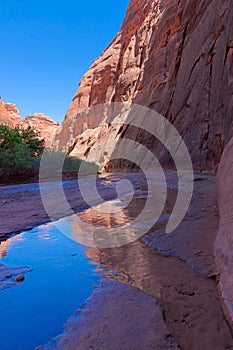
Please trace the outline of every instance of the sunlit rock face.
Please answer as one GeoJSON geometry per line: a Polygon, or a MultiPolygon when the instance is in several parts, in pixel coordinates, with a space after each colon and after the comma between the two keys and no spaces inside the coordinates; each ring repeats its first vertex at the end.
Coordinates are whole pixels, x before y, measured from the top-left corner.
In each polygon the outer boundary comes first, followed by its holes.
{"type": "Polygon", "coordinates": [[[26,118],[21,118],[20,113],[16,105],[11,103],[7,103],[0,100],[0,124],[8,125],[10,127],[19,127],[25,129],[30,126],[39,134],[39,137],[45,140],[45,147],[51,147],[57,130],[59,126],[59,123],[55,122],[49,117],[41,113],[35,113],[34,115],[25,117],[26,118]]]}
{"type": "Polygon", "coordinates": [[[16,105],[3,102],[0,98],[0,124],[9,125],[7,126],[12,127],[17,124],[19,120],[21,120],[18,109],[17,109],[16,105]]]}
{"type": "Polygon", "coordinates": [[[124,21],[120,31],[115,37],[112,42],[99,58],[95,60],[89,70],[82,79],[61,127],[56,136],[56,143],[59,148],[66,148],[68,151],[71,146],[74,155],[78,154],[85,158],[85,154],[89,146],[88,142],[85,138],[87,130],[91,129],[91,133],[87,136],[101,143],[108,136],[114,140],[117,134],[116,130],[109,128],[104,124],[99,128],[102,115],[90,112],[91,117],[87,119],[86,112],[89,107],[93,107],[97,105],[111,102],[132,101],[137,93],[137,86],[142,79],[144,70],[145,63],[148,58],[149,50],[149,43],[151,39],[154,27],[158,21],[160,15],[159,3],[151,1],[133,1],[130,4],[124,21]],[[80,155],[80,144],[83,151],[80,155]],[[72,148],[76,142],[76,148],[72,148]],[[103,134],[103,129],[107,129],[103,134]],[[84,138],[80,139],[84,134],[84,138]],[[77,143],[77,135],[79,139],[77,143]]]}
{"type": "MultiPolygon", "coordinates": [[[[87,117],[86,110],[90,116],[90,110],[96,105],[111,102],[119,102],[126,101],[150,107],[160,113],[172,122],[187,143],[195,168],[215,170],[219,162],[224,146],[227,142],[232,132],[231,127],[233,112],[233,9],[231,0],[217,1],[193,0],[131,0],[122,27],[109,46],[92,65],[81,81],[78,89],[68,110],[64,120],[56,135],[56,147],[71,150],[73,155],[78,155],[85,159],[90,149],[94,147],[96,142],[101,142],[107,138],[115,140],[117,134],[114,129],[105,125],[99,126],[101,116],[97,115],[87,117]]],[[[129,129],[123,135],[144,142],[148,136],[139,135],[138,130],[129,129]]],[[[155,141],[152,148],[157,151],[158,157],[167,163],[167,154],[155,141]]]]}

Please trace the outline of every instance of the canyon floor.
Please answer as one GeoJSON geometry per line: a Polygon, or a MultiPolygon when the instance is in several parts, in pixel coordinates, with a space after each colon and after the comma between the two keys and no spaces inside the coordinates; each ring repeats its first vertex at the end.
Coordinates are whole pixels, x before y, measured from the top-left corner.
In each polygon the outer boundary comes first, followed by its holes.
{"type": "MultiPolygon", "coordinates": [[[[86,253],[103,277],[103,281],[86,302],[72,316],[66,323],[64,333],[39,349],[133,349],[166,349],[209,350],[233,349],[233,341],[230,328],[225,320],[217,290],[218,276],[214,258],[214,244],[218,229],[219,217],[215,193],[216,177],[212,174],[195,174],[195,186],[192,202],[185,218],[179,227],[171,234],[164,233],[165,221],[161,220],[148,234],[136,242],[121,247],[104,249],[90,248],[86,253]]],[[[24,230],[49,220],[43,206],[36,183],[33,191],[26,185],[0,187],[0,206],[1,218],[0,231],[1,239],[0,252],[4,253],[4,241],[11,232],[24,230]]],[[[70,204],[74,211],[85,210],[84,204],[77,192],[75,180],[67,184],[65,191],[70,204]]],[[[109,200],[113,195],[114,176],[112,181],[107,178],[100,180],[103,196],[109,200]]],[[[175,199],[175,192],[171,188],[170,195],[164,214],[164,219],[175,199]]],[[[0,283],[6,283],[4,278],[9,272],[6,267],[1,266],[0,283]]],[[[92,209],[88,209],[88,217],[92,215],[92,209]]],[[[59,218],[59,205],[56,212],[59,218]]]]}

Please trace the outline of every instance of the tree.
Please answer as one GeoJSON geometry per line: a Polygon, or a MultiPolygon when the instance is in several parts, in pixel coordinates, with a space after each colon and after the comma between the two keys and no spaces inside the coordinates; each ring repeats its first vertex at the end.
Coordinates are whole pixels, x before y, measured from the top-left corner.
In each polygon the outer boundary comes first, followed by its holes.
{"type": "Polygon", "coordinates": [[[18,129],[12,129],[5,125],[0,125],[0,150],[9,149],[9,150],[13,148],[16,144],[18,144],[22,143],[22,139],[17,130],[18,129]]]}
{"type": "Polygon", "coordinates": [[[40,140],[37,133],[29,126],[26,130],[18,128],[12,129],[5,125],[0,125],[0,168],[3,169],[10,170],[13,172],[19,172],[26,169],[31,169],[42,153],[44,148],[44,140],[40,140]]]}
{"type": "Polygon", "coordinates": [[[29,126],[27,129],[18,129],[18,130],[23,142],[27,144],[29,148],[32,155],[33,156],[37,157],[41,155],[44,149],[44,139],[39,139],[39,134],[33,130],[33,128],[29,126]]]}

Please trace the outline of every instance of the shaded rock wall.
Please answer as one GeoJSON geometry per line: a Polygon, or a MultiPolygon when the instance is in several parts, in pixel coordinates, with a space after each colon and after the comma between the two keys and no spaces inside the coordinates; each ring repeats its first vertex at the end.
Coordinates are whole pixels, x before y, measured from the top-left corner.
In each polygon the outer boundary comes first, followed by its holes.
{"type": "Polygon", "coordinates": [[[224,150],[220,164],[218,174],[218,199],[220,214],[220,219],[219,232],[215,244],[215,248],[216,260],[220,275],[219,288],[226,313],[231,324],[233,327],[233,181],[232,183],[233,175],[233,137],[224,150]]]}
{"type": "MultiPolygon", "coordinates": [[[[78,155],[85,159],[89,148],[95,146],[95,142],[109,138],[116,139],[115,129],[104,124],[98,129],[101,115],[90,115],[90,111],[95,105],[110,102],[118,102],[127,101],[150,107],[163,115],[172,122],[186,141],[196,169],[215,170],[219,162],[224,146],[227,142],[232,132],[231,125],[233,114],[233,8],[231,0],[199,0],[195,1],[189,0],[131,0],[121,29],[112,42],[99,58],[95,60],[81,82],[63,122],[56,136],[56,146],[60,148],[71,149],[73,155],[78,155]],[[82,138],[88,131],[88,139],[82,138]],[[90,139],[94,139],[90,147],[90,139]]],[[[157,143],[153,142],[153,150],[157,150],[158,156],[166,162],[167,156],[163,149],[158,147],[157,143]]],[[[125,137],[137,139],[139,131],[130,129],[123,132],[125,137]]],[[[140,142],[146,141],[146,136],[140,136],[140,142]]]]}

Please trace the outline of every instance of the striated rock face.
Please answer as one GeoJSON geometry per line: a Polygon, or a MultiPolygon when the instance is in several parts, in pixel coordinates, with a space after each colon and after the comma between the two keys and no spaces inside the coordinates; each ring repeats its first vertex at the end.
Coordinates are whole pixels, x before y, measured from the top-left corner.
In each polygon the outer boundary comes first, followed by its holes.
{"type": "Polygon", "coordinates": [[[233,174],[233,137],[225,148],[220,164],[218,174],[218,201],[220,213],[220,220],[219,231],[215,245],[216,259],[220,275],[219,288],[224,305],[225,311],[232,326],[233,326],[233,259],[232,251],[233,243],[233,217],[232,213],[233,203],[233,186],[232,182],[233,174]]]}
{"type": "Polygon", "coordinates": [[[45,139],[45,147],[51,147],[57,130],[59,126],[59,123],[55,122],[49,117],[41,113],[35,113],[34,115],[25,117],[26,118],[21,118],[19,111],[16,105],[10,103],[6,103],[0,100],[0,124],[4,124],[10,127],[19,127],[25,129],[30,126],[38,133],[42,139],[45,139]]]}
{"type": "MultiPolygon", "coordinates": [[[[101,142],[107,138],[115,139],[118,134],[115,129],[105,124],[99,125],[101,116],[91,112],[93,106],[104,103],[127,101],[150,107],[160,113],[173,123],[186,142],[196,169],[214,170],[218,164],[224,147],[232,134],[233,102],[233,9],[231,0],[195,0],[131,0],[121,29],[107,49],[103,53],[92,65],[81,81],[78,89],[68,110],[64,120],[56,135],[56,147],[72,150],[72,154],[86,158],[90,147],[95,147],[96,142],[101,142]]],[[[149,135],[139,135],[138,130],[128,128],[124,133],[124,137],[138,139],[143,143],[149,135]]],[[[155,141],[151,150],[157,150],[158,157],[166,162],[167,156],[163,149],[155,141]]]]}

